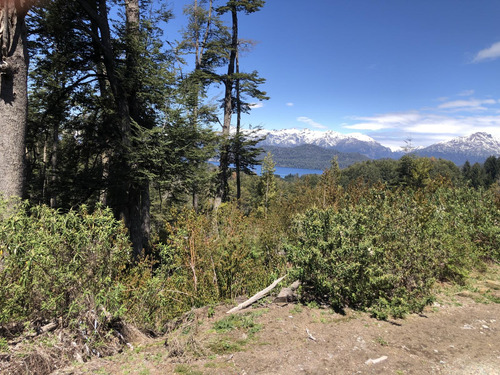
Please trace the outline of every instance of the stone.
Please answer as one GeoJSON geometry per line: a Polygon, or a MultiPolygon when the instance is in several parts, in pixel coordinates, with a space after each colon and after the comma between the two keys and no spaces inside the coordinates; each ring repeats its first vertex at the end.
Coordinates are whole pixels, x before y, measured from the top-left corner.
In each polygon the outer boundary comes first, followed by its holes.
{"type": "Polygon", "coordinates": [[[273,302],[276,303],[285,303],[292,302],[297,300],[297,297],[294,291],[290,288],[282,288],[280,292],[273,302]]]}
{"type": "Polygon", "coordinates": [[[366,365],[370,365],[379,363],[384,361],[388,359],[388,357],[387,356],[383,356],[375,359],[368,359],[365,363],[366,365]]]}

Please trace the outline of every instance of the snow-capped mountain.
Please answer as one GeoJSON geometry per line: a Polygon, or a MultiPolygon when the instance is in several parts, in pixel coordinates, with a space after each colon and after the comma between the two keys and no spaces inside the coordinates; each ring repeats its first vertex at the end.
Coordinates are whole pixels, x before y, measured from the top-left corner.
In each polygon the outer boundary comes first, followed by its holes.
{"type": "MultiPolygon", "coordinates": [[[[336,150],[345,153],[358,153],[372,159],[389,158],[398,159],[405,153],[401,152],[393,152],[370,137],[359,133],[343,134],[333,131],[319,131],[307,129],[299,129],[294,128],[278,130],[256,130],[254,136],[267,138],[258,145],[264,147],[268,146],[285,147],[295,147],[303,145],[315,145],[323,148],[336,150]]],[[[470,163],[483,162],[491,155],[500,156],[500,140],[487,133],[479,132],[468,136],[458,137],[448,141],[440,142],[424,148],[419,147],[412,151],[418,155],[445,159],[453,161],[456,165],[463,165],[467,159],[470,163]]]]}
{"type": "Polygon", "coordinates": [[[373,159],[388,157],[392,156],[391,150],[387,147],[383,146],[370,137],[359,133],[343,134],[333,131],[318,131],[307,129],[294,129],[270,130],[260,130],[256,131],[255,136],[267,138],[258,145],[263,146],[294,147],[306,144],[310,144],[326,148],[334,148],[338,151],[343,152],[356,152],[373,159]]]}
{"type": "Polygon", "coordinates": [[[448,141],[440,142],[417,151],[416,154],[423,156],[432,156],[437,158],[441,158],[453,161],[455,164],[460,165],[464,164],[467,160],[471,163],[479,162],[482,163],[488,156],[500,156],[500,140],[485,132],[479,132],[468,136],[458,137],[448,141]]]}

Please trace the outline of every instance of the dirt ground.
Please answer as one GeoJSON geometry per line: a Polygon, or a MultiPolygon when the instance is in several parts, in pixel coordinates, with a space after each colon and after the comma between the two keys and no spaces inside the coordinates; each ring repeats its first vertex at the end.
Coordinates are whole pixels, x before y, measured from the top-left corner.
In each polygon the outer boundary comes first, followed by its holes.
{"type": "Polygon", "coordinates": [[[400,320],[379,321],[364,313],[348,311],[343,316],[330,310],[294,304],[273,304],[264,302],[239,314],[232,320],[228,320],[226,313],[230,306],[220,306],[214,309],[206,308],[197,310],[187,317],[181,325],[166,338],[149,339],[115,356],[98,359],[54,372],[58,375],[103,374],[240,374],[424,374],[500,374],[500,285],[498,281],[483,280],[465,289],[445,288],[435,303],[419,315],[412,315],[400,320]]]}

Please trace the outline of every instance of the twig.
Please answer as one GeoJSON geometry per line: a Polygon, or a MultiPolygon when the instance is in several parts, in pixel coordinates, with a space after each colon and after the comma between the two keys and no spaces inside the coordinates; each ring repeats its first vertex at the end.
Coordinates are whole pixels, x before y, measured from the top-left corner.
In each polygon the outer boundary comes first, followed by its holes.
{"type": "Polygon", "coordinates": [[[306,328],[306,332],[308,335],[309,339],[314,340],[312,341],[316,341],[318,340],[314,337],[313,337],[308,328],[306,328]]]}

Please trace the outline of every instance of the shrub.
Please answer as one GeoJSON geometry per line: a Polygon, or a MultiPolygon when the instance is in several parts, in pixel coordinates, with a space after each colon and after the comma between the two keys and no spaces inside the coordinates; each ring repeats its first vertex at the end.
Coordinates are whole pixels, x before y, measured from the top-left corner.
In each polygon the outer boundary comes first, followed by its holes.
{"type": "Polygon", "coordinates": [[[243,295],[251,295],[269,284],[276,276],[284,271],[285,265],[284,256],[277,253],[278,239],[272,234],[273,226],[264,226],[262,220],[244,215],[235,203],[224,203],[219,209],[216,217],[196,213],[192,210],[186,209],[176,212],[170,216],[176,219],[166,224],[166,240],[155,245],[156,262],[139,264],[129,276],[127,283],[131,292],[127,294],[127,304],[128,316],[141,326],[156,331],[164,330],[169,320],[192,308],[208,305],[243,295]]]}
{"type": "Polygon", "coordinates": [[[30,207],[26,204],[20,204],[14,212],[0,213],[0,217],[4,217],[0,222],[0,323],[18,320],[23,320],[63,318],[68,321],[87,311],[100,307],[109,313],[118,315],[122,313],[121,292],[123,288],[117,280],[130,258],[130,248],[126,231],[123,225],[115,220],[110,210],[100,208],[89,214],[84,206],[79,210],[61,214],[45,206],[30,207]]]}
{"type": "Polygon", "coordinates": [[[495,257],[499,237],[498,222],[498,211],[494,206],[490,195],[470,189],[439,188],[432,191],[407,189],[392,191],[378,186],[353,199],[346,197],[339,209],[321,209],[313,208],[296,217],[293,236],[287,248],[288,257],[294,267],[293,273],[303,282],[304,295],[330,304],[339,310],[346,306],[370,310],[376,315],[383,318],[389,314],[400,316],[408,312],[419,311],[432,300],[431,289],[435,279],[444,279],[462,282],[469,270],[486,258],[495,257]]]}

